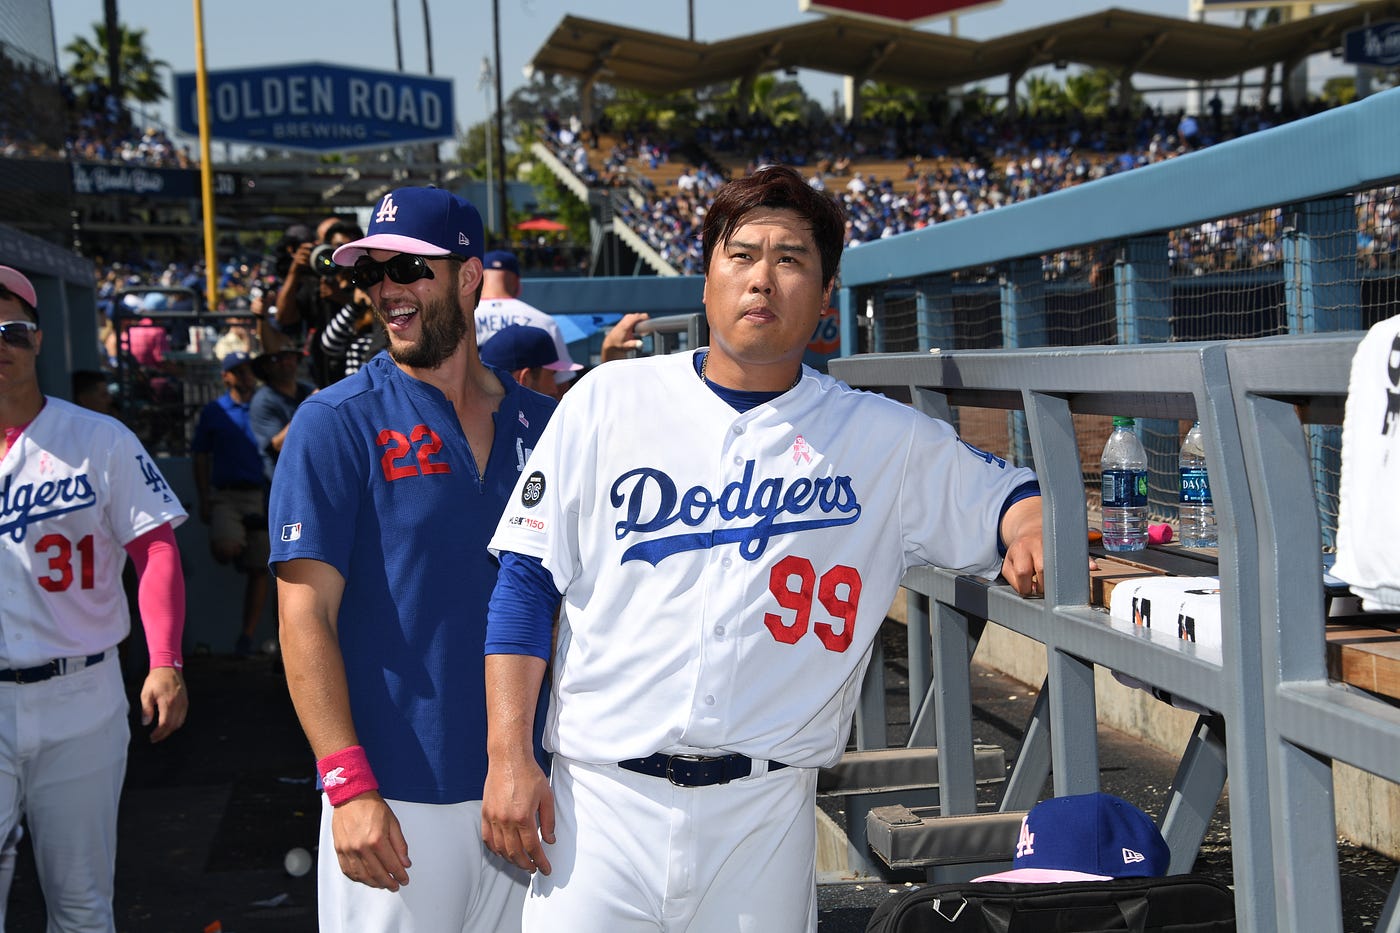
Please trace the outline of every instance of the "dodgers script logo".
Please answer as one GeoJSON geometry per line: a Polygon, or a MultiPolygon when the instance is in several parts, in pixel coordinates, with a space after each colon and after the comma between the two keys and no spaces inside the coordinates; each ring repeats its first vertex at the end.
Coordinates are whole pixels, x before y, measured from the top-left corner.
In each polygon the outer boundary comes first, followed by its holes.
{"type": "Polygon", "coordinates": [[[856,523],[862,510],[849,476],[798,478],[789,485],[776,476],[754,482],[755,461],[748,460],[742,478],[725,486],[718,494],[698,485],[679,493],[673,479],[661,470],[643,467],[619,475],[609,491],[612,507],[625,510],[625,517],[615,524],[615,537],[620,541],[632,533],[657,533],[678,522],[691,528],[705,523],[713,510],[726,522],[754,521],[704,532],[684,533],[637,542],[624,551],[620,561],[641,560],[654,565],[672,554],[738,542],[740,555],[751,562],[761,557],[772,537],[856,523]],[[785,516],[804,515],[815,508],[823,516],[799,521],[779,521],[785,516]]]}
{"type": "Polygon", "coordinates": [[[0,535],[9,534],[15,543],[22,542],[30,525],[68,513],[95,506],[98,499],[85,473],[76,476],[42,482],[36,485],[32,482],[14,486],[14,476],[6,477],[0,489],[0,535]]]}

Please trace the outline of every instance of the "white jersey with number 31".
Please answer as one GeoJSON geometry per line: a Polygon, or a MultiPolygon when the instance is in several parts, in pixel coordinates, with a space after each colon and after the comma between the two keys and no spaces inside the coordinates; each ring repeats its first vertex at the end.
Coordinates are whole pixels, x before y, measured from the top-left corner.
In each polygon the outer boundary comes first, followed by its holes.
{"type": "Polygon", "coordinates": [[[4,551],[3,595],[4,611],[0,613],[0,667],[28,667],[56,658],[86,656],[114,647],[129,631],[128,607],[121,580],[126,544],[165,523],[179,525],[187,514],[154,462],[135,436],[116,420],[52,397],[0,461],[0,545],[4,551]]]}

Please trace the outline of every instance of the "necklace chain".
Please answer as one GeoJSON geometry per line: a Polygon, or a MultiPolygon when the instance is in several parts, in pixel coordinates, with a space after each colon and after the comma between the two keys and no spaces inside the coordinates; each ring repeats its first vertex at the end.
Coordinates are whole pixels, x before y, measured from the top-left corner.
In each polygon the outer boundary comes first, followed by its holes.
{"type": "MultiPolygon", "coordinates": [[[[707,350],[702,360],[702,366],[699,374],[702,382],[709,383],[707,372],[708,363],[711,353],[707,350]]],[[[788,391],[797,386],[801,379],[801,365],[799,364],[797,373],[793,381],[786,391],[788,391]]]]}

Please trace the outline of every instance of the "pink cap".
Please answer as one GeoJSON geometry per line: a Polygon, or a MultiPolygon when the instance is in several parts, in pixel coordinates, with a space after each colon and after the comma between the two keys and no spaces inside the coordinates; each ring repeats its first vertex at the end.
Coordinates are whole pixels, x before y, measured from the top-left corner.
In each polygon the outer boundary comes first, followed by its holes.
{"type": "Polygon", "coordinates": [[[33,309],[37,310],[37,297],[35,289],[29,279],[19,271],[8,266],[0,265],[0,284],[26,302],[33,309]]]}

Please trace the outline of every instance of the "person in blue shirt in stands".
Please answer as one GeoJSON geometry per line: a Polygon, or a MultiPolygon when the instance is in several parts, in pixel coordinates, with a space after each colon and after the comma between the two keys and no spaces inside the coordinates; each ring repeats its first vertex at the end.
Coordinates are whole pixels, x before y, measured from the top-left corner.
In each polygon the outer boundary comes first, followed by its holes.
{"type": "Polygon", "coordinates": [[[253,637],[261,618],[268,593],[266,500],[267,488],[262,459],[250,423],[250,406],[257,384],[249,354],[239,351],[224,355],[221,364],[225,394],[206,404],[199,414],[191,447],[200,521],[210,526],[210,545],[213,556],[219,563],[232,564],[246,576],[240,632],[235,645],[235,653],[244,657],[253,654],[253,637]]]}

